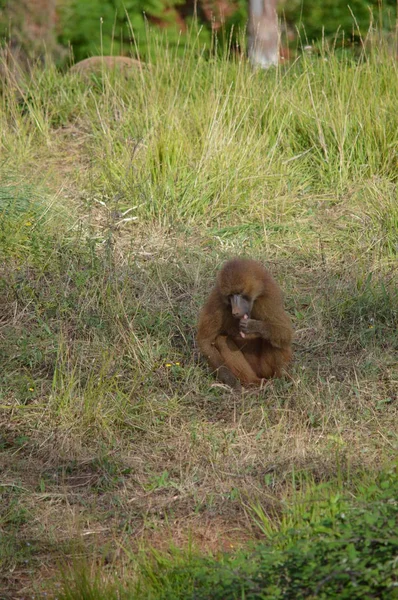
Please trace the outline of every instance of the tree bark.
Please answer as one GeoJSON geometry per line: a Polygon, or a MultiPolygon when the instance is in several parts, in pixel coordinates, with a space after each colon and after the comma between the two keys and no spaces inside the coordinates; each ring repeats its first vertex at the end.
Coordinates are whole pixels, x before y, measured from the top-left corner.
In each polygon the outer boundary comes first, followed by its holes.
{"type": "Polygon", "coordinates": [[[25,17],[25,29],[31,41],[39,46],[39,42],[46,48],[47,52],[51,53],[56,45],[55,36],[56,12],[56,0],[26,0],[20,4],[24,7],[25,17]]]}
{"type": "Polygon", "coordinates": [[[31,58],[36,58],[38,55],[43,56],[46,50],[50,55],[56,46],[56,33],[55,29],[56,19],[56,0],[6,0],[1,15],[1,21],[5,23],[10,37],[11,45],[17,46],[31,58]]]}
{"type": "Polygon", "coordinates": [[[249,31],[248,48],[249,58],[253,65],[258,66],[265,69],[278,63],[278,50],[279,40],[278,21],[276,9],[276,0],[249,0],[249,31]]]}

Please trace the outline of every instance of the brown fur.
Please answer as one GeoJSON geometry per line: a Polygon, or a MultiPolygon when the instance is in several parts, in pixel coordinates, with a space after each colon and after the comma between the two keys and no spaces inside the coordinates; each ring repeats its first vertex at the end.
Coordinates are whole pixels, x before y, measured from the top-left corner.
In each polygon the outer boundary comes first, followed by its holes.
{"type": "Polygon", "coordinates": [[[200,314],[197,339],[200,350],[221,381],[233,387],[239,387],[239,382],[245,385],[255,384],[259,385],[263,379],[281,376],[284,368],[290,361],[292,357],[291,345],[293,333],[290,319],[284,309],[281,290],[270,274],[259,262],[248,259],[233,259],[225,264],[217,276],[216,284],[200,314]],[[252,304],[251,311],[248,320],[233,318],[229,298],[233,294],[241,294],[248,298],[252,304]],[[247,332],[243,338],[241,331],[247,332]]]}

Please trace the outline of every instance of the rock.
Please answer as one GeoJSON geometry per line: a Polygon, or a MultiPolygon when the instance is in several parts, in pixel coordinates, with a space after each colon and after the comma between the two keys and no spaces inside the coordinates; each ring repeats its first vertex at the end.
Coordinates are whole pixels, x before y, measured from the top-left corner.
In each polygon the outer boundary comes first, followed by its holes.
{"type": "Polygon", "coordinates": [[[100,74],[104,70],[117,70],[123,75],[128,77],[133,72],[147,68],[149,66],[139,60],[123,56],[92,56],[77,63],[70,68],[70,73],[77,73],[85,77],[89,77],[92,74],[100,74]]]}

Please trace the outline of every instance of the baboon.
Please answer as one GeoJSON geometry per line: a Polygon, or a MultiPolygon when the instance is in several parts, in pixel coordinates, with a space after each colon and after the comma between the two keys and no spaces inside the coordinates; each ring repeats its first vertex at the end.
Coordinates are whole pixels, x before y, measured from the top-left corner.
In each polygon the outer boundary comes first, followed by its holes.
{"type": "Polygon", "coordinates": [[[290,318],[284,309],[282,293],[278,285],[267,270],[256,260],[236,258],[227,262],[218,273],[216,284],[211,293],[200,314],[198,326],[197,341],[201,352],[208,362],[220,381],[236,389],[243,385],[260,384],[263,379],[281,376],[284,368],[292,358],[291,346],[293,334],[290,318]]]}

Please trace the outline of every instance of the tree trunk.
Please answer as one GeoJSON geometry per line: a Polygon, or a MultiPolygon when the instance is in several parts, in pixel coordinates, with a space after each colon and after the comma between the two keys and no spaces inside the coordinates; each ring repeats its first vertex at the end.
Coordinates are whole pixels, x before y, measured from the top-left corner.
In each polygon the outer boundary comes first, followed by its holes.
{"type": "Polygon", "coordinates": [[[276,0],[249,0],[249,45],[249,57],[251,62],[255,65],[265,69],[278,63],[278,46],[279,42],[278,21],[276,9],[276,0]]]}
{"type": "Polygon", "coordinates": [[[56,19],[56,0],[6,0],[4,3],[0,2],[3,6],[0,17],[0,21],[7,29],[9,36],[9,42],[12,47],[17,47],[30,58],[34,59],[38,57],[43,56],[45,52],[51,54],[56,46],[56,33],[55,29],[56,19]]]}
{"type": "Polygon", "coordinates": [[[56,11],[56,0],[25,0],[20,3],[24,5],[25,19],[25,30],[33,45],[41,45],[50,53],[53,51],[56,44],[55,37],[56,11]]]}

